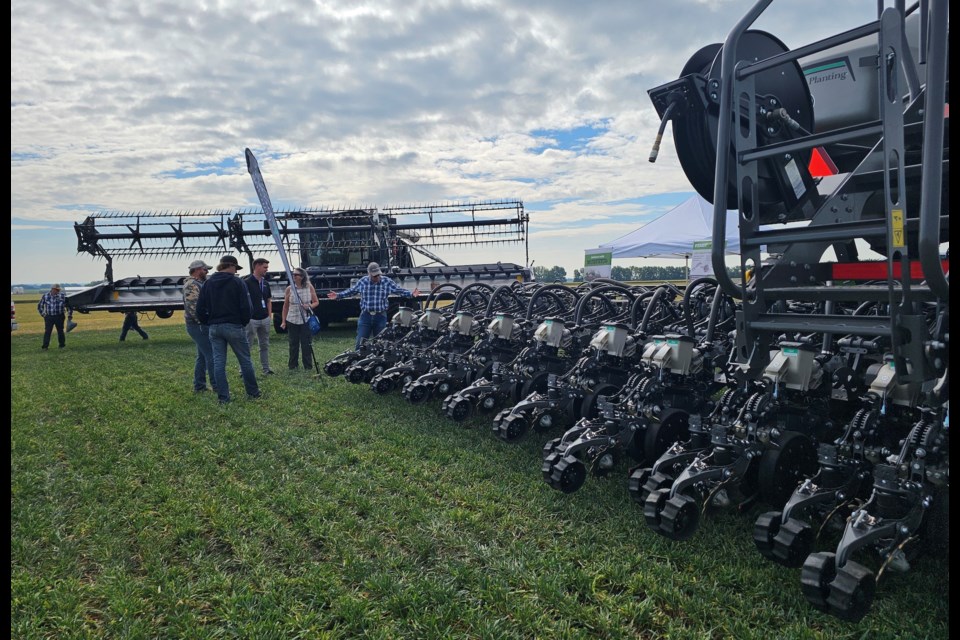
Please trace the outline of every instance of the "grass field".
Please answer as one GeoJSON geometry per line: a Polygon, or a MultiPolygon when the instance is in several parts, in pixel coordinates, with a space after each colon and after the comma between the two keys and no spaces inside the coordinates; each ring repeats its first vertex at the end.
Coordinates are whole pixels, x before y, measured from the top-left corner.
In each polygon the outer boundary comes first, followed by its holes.
{"type": "MultiPolygon", "coordinates": [[[[273,335],[273,364],[280,373],[262,380],[263,400],[245,402],[235,360],[228,369],[235,402],[221,408],[212,394],[192,394],[193,346],[178,319],[142,321],[151,339],[117,342],[122,315],[76,316],[80,326],[67,336],[67,349],[42,352],[36,304],[18,303],[19,330],[11,336],[11,638],[661,638],[947,638],[949,571],[945,562],[921,557],[908,574],[884,576],[871,614],[859,624],[844,623],[810,608],[799,591],[799,572],[767,563],[753,548],[751,528],[758,511],[722,514],[705,522],[693,540],[676,544],[649,531],[626,489],[625,470],[605,479],[589,478],[582,491],[566,496],[547,487],[540,475],[540,438],[509,446],[491,436],[488,417],[456,425],[441,416],[436,403],[414,408],[397,395],[379,398],[364,386],[285,370],[286,337],[273,335]]],[[[337,324],[314,344],[320,363],[352,346],[354,327],[337,324]]]]}

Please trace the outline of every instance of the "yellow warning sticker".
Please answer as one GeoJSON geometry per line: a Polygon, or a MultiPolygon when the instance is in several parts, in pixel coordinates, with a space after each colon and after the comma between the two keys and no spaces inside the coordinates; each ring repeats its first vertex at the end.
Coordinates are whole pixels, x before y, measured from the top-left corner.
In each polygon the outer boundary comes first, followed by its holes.
{"type": "Polygon", "coordinates": [[[893,248],[905,248],[905,243],[903,210],[899,209],[892,209],[893,248]]]}

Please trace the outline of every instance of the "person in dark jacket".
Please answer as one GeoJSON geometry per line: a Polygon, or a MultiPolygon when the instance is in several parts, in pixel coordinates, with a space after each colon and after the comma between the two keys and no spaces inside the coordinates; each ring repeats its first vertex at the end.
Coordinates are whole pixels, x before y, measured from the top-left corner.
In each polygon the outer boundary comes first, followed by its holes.
{"type": "Polygon", "coordinates": [[[139,326],[138,319],[138,313],[135,311],[130,311],[125,313],[124,320],[119,340],[121,341],[125,341],[126,335],[131,329],[139,333],[143,340],[148,339],[148,334],[139,326]]]}
{"type": "Polygon", "coordinates": [[[209,337],[213,351],[214,369],[218,397],[221,404],[230,403],[230,394],[226,371],[227,345],[231,347],[239,362],[243,381],[248,399],[255,399],[261,396],[251,358],[245,328],[251,318],[252,306],[247,286],[236,274],[241,267],[235,256],[227,255],[221,258],[215,274],[206,280],[201,289],[197,304],[197,316],[201,322],[209,327],[209,337]]]}
{"type": "Polygon", "coordinates": [[[41,349],[47,351],[51,339],[52,331],[56,327],[59,346],[62,350],[65,346],[65,338],[64,327],[66,304],[66,298],[62,291],[61,284],[53,284],[49,292],[42,295],[38,305],[38,311],[44,319],[44,331],[41,349]]]}

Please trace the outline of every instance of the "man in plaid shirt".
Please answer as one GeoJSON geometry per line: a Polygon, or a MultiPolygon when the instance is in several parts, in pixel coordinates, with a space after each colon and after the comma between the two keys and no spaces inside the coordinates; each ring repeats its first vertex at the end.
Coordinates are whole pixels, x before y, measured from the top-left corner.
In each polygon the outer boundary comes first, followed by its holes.
{"type": "Polygon", "coordinates": [[[65,294],[62,293],[60,284],[53,284],[49,292],[42,295],[38,305],[38,311],[44,319],[44,333],[41,349],[48,350],[53,328],[57,329],[59,348],[65,348],[65,339],[64,326],[66,303],[65,294]]]}
{"type": "Polygon", "coordinates": [[[386,316],[389,305],[388,297],[392,292],[405,297],[419,296],[420,292],[417,287],[411,292],[394,283],[391,279],[383,276],[379,265],[375,262],[371,262],[367,269],[368,275],[361,277],[357,283],[339,294],[331,290],[328,294],[328,298],[333,300],[359,292],[361,312],[358,322],[358,326],[355,350],[358,349],[363,340],[376,335],[385,328],[387,320],[386,316]]]}

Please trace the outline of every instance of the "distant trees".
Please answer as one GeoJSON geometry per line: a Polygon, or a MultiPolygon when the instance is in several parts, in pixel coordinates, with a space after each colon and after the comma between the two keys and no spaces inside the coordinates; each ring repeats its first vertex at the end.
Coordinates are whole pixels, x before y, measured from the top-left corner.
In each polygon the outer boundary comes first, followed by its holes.
{"type": "MultiPolygon", "coordinates": [[[[611,279],[619,281],[652,281],[683,280],[687,278],[686,266],[611,266],[611,279]]],[[[738,280],[741,276],[739,267],[727,267],[727,272],[730,277],[738,280]]],[[[583,269],[574,269],[573,282],[583,282],[583,269]]]]}
{"type": "Polygon", "coordinates": [[[547,267],[539,266],[534,266],[533,269],[534,274],[537,280],[541,282],[553,282],[555,281],[566,282],[566,271],[564,267],[560,266],[547,267]]]}

